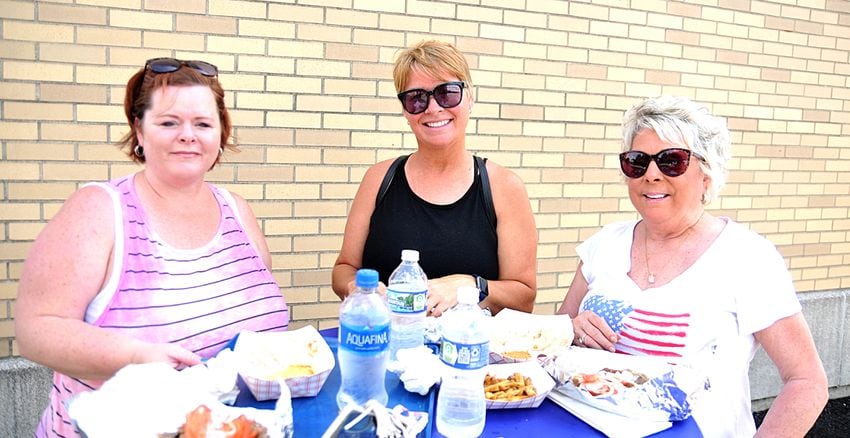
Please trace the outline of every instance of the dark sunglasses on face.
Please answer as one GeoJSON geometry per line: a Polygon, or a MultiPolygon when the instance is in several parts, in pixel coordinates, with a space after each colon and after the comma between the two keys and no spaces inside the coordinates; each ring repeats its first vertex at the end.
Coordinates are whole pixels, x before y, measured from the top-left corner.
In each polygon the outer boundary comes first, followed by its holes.
{"type": "Polygon", "coordinates": [[[191,60],[185,61],[172,58],[155,58],[147,60],[145,68],[150,70],[156,74],[169,73],[177,71],[184,65],[194,70],[207,77],[214,77],[218,75],[218,70],[216,66],[205,61],[191,60]]]}
{"type": "Polygon", "coordinates": [[[422,89],[413,89],[402,92],[397,95],[405,111],[413,115],[423,113],[428,107],[431,95],[437,104],[443,108],[451,108],[455,107],[461,103],[465,86],[464,82],[457,81],[444,83],[436,86],[433,90],[429,91],[422,89]]]}
{"type": "MultiPolygon", "coordinates": [[[[656,154],[652,155],[639,151],[629,151],[619,154],[621,170],[628,178],[641,178],[646,172],[651,162],[655,161],[660,171],[665,175],[669,177],[677,177],[683,174],[687,171],[692,151],[682,148],[669,148],[661,151],[656,154]]],[[[696,158],[701,159],[699,155],[693,154],[696,158]]]]}

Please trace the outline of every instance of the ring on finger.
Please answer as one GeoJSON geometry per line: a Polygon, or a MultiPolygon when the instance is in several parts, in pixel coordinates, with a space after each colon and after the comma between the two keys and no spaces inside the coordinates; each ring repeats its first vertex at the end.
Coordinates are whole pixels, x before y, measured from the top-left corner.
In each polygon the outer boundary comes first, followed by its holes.
{"type": "Polygon", "coordinates": [[[584,339],[585,341],[585,335],[581,335],[579,338],[579,344],[584,345],[585,345],[584,339]]]}

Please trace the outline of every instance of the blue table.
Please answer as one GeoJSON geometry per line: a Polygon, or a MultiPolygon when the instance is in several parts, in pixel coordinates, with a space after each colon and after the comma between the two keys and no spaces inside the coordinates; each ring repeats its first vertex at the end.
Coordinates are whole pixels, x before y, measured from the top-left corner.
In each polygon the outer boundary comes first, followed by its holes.
{"type": "MultiPolygon", "coordinates": [[[[336,396],[341,383],[339,367],[335,366],[317,396],[313,397],[292,398],[294,437],[319,437],[328,428],[338,415],[336,396]]],[[[397,376],[392,373],[387,373],[385,383],[389,398],[388,406],[393,407],[400,404],[412,411],[428,412],[430,421],[433,408],[436,404],[436,391],[430,391],[428,395],[424,396],[406,391],[397,376]]],[[[238,384],[240,391],[234,406],[249,406],[264,409],[274,409],[276,400],[260,401],[256,400],[240,377],[238,384]]],[[[336,357],[338,346],[337,327],[320,331],[336,357]]],[[[431,438],[431,426],[419,434],[420,438],[431,438]]]]}
{"type": "MultiPolygon", "coordinates": [[[[537,438],[556,436],[604,438],[604,435],[547,398],[538,408],[528,409],[487,410],[484,437],[518,437],[537,438]]],[[[316,397],[293,399],[294,423],[294,433],[296,437],[318,437],[324,432],[337,416],[336,394],[340,384],[339,370],[336,366],[316,397]]],[[[430,426],[419,435],[423,438],[441,437],[433,420],[436,409],[436,389],[425,396],[407,392],[394,373],[387,373],[386,382],[390,407],[401,404],[413,411],[428,411],[430,426]]],[[[671,428],[653,435],[654,438],[702,437],[695,421],[690,418],[686,420],[674,423],[671,428]]],[[[274,409],[275,400],[257,402],[240,378],[239,385],[241,391],[236,402],[236,406],[250,406],[267,409],[274,409]]],[[[320,332],[336,355],[338,345],[337,328],[331,328],[320,332]]]]}

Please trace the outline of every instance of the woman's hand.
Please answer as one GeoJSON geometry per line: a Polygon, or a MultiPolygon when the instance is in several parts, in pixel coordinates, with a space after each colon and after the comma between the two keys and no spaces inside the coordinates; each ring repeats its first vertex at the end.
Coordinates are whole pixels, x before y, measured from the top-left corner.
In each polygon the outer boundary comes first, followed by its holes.
{"type": "Polygon", "coordinates": [[[583,311],[572,319],[574,336],[573,344],[583,347],[606,350],[611,352],[615,351],[614,344],[618,341],[618,337],[603,319],[592,311],[583,311]]]}
{"type": "Polygon", "coordinates": [[[181,369],[199,364],[202,361],[200,356],[176,344],[168,343],[151,343],[140,341],[136,344],[134,353],[132,357],[131,363],[139,364],[144,363],[165,362],[176,369],[181,369]]]}
{"type": "Polygon", "coordinates": [[[457,304],[457,291],[459,287],[476,287],[475,280],[471,275],[461,274],[453,274],[447,276],[429,280],[428,285],[427,308],[429,316],[439,317],[446,311],[457,304]]]}
{"type": "MultiPolygon", "coordinates": [[[[387,287],[383,282],[379,282],[376,291],[381,297],[386,298],[387,291],[387,287]]],[[[356,288],[356,280],[352,280],[348,282],[346,295],[342,299],[353,294],[356,288]]]]}

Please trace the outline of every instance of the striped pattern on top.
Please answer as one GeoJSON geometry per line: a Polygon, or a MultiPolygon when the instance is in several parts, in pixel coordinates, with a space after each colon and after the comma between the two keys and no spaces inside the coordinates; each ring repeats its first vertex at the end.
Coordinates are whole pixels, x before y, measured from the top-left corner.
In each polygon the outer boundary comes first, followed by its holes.
{"type": "MultiPolygon", "coordinates": [[[[248,330],[257,332],[287,330],[290,313],[279,287],[251,243],[249,237],[237,219],[233,209],[219,188],[208,184],[220,205],[221,217],[218,233],[212,241],[200,248],[188,250],[174,248],[164,242],[147,225],[146,215],[133,186],[133,175],[109,182],[119,191],[122,209],[125,253],[117,289],[94,325],[145,341],[176,343],[204,357],[214,356],[228,341],[241,331],[248,330]]],[[[88,382],[55,373],[51,401],[42,418],[36,436],[78,436],[71,425],[64,404],[78,393],[98,388],[103,382],[88,382]]]]}

